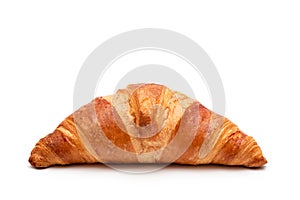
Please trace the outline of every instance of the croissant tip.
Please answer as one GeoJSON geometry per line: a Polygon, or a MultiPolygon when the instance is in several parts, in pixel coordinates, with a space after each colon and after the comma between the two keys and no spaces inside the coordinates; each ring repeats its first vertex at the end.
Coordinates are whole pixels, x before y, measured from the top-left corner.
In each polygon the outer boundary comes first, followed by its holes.
{"type": "Polygon", "coordinates": [[[45,151],[45,147],[44,149],[40,142],[38,142],[36,146],[33,149],[28,160],[32,167],[37,168],[46,168],[52,165],[51,159],[52,161],[52,155],[47,151],[45,151]]]}
{"type": "Polygon", "coordinates": [[[46,164],[45,159],[45,158],[39,155],[35,154],[31,154],[31,155],[29,159],[30,160],[28,160],[32,167],[37,168],[47,168],[49,165],[46,164]]]}
{"type": "Polygon", "coordinates": [[[261,155],[262,156],[256,157],[251,161],[252,162],[246,164],[245,166],[253,168],[258,168],[262,167],[266,164],[268,163],[268,162],[265,157],[261,155]]]}

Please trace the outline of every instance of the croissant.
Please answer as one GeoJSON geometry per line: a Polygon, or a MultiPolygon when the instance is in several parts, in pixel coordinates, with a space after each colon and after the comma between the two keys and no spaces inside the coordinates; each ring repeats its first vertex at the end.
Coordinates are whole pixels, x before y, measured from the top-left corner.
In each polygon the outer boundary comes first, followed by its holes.
{"type": "Polygon", "coordinates": [[[120,89],[114,95],[95,98],[92,102],[80,108],[60,123],[54,132],[39,140],[32,151],[29,160],[30,164],[36,168],[44,168],[54,165],[64,165],[80,163],[172,163],[196,165],[207,164],[235,165],[249,167],[260,167],[267,163],[260,148],[252,137],[246,135],[233,123],[226,118],[209,110],[197,101],[162,85],[153,84],[136,84],[128,85],[126,89],[120,89]]]}

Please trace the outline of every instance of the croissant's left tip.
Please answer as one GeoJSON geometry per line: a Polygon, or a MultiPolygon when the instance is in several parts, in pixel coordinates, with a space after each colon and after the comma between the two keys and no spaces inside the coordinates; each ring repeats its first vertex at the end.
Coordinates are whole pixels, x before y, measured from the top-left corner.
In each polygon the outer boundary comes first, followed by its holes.
{"type": "Polygon", "coordinates": [[[29,160],[28,160],[32,167],[42,169],[42,168],[46,168],[50,166],[49,162],[47,162],[46,157],[42,155],[38,152],[38,147],[35,147],[32,152],[29,158],[29,160]]]}
{"type": "Polygon", "coordinates": [[[28,160],[32,167],[42,169],[42,168],[46,168],[52,165],[56,164],[56,155],[49,151],[45,145],[43,145],[43,143],[44,139],[41,139],[36,145],[31,152],[30,156],[28,160]]]}
{"type": "Polygon", "coordinates": [[[49,166],[43,164],[43,162],[41,162],[41,157],[40,157],[36,155],[31,155],[29,159],[30,160],[28,160],[32,167],[37,168],[45,168],[49,166]]]}

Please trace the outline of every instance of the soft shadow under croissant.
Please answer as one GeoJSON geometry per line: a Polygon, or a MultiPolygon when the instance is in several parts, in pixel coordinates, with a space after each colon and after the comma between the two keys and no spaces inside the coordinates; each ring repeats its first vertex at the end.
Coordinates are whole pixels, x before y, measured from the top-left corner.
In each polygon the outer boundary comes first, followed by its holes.
{"type": "Polygon", "coordinates": [[[267,163],[260,148],[252,137],[246,135],[234,124],[226,118],[215,113],[206,108],[198,102],[178,92],[173,91],[165,86],[156,84],[133,84],[124,89],[119,90],[112,96],[99,97],[76,111],[61,122],[54,132],[41,139],[32,150],[29,161],[34,168],[44,168],[54,165],[64,165],[80,163],[172,163],[196,165],[203,164],[211,164],[234,165],[250,167],[260,167],[267,163]]]}

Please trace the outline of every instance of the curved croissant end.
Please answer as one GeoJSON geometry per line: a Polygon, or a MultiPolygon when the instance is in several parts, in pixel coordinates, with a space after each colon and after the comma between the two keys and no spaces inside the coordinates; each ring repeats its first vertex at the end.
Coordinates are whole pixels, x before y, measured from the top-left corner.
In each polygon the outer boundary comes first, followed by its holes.
{"type": "Polygon", "coordinates": [[[89,154],[83,145],[77,133],[75,125],[73,116],[71,115],[62,122],[53,133],[49,134],[45,137],[39,140],[35,147],[32,151],[30,156],[29,161],[31,165],[37,168],[45,168],[54,165],[63,165],[81,163],[94,163],[98,161],[95,158],[89,154]]]}

